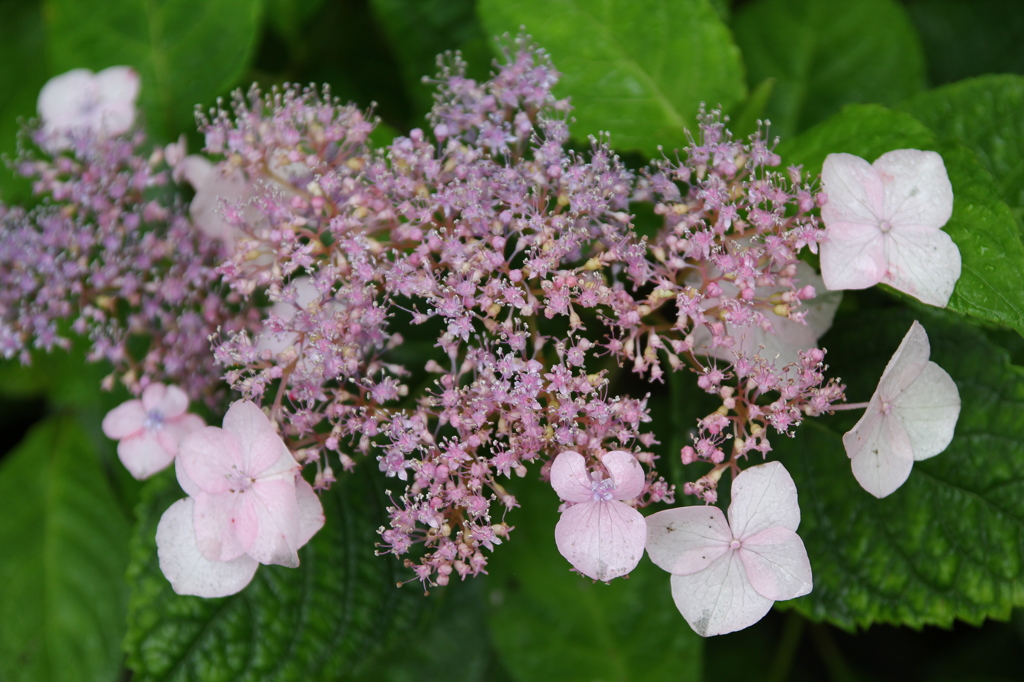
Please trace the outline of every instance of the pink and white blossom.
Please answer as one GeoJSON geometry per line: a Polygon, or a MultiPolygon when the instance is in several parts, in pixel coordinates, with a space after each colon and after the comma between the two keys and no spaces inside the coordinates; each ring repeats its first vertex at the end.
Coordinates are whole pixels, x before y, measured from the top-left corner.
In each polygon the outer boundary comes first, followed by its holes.
{"type": "Polygon", "coordinates": [[[695,506],[666,510],[647,517],[647,551],[653,562],[671,574],[672,595],[682,615],[701,637],[723,634],[743,629],[759,621],[776,601],[792,599],[810,593],[812,586],[811,567],[802,541],[796,533],[800,518],[796,486],[781,462],[771,462],[746,469],[734,479],[728,517],[717,507],[695,506]]]}
{"type": "Polygon", "coordinates": [[[879,498],[889,495],[901,486],[908,478],[915,460],[923,460],[941,453],[951,442],[960,410],[961,402],[957,386],[947,372],[930,360],[930,345],[924,327],[915,321],[886,367],[864,414],[851,431],[844,435],[843,440],[855,477],[864,489],[879,498]]]}
{"type": "Polygon", "coordinates": [[[94,74],[86,69],[75,69],[50,79],[43,87],[38,97],[37,108],[41,119],[46,149],[57,151],[71,146],[71,135],[117,136],[126,132],[135,124],[136,102],[140,89],[140,79],[137,72],[126,66],[113,66],[94,74]]]}
{"type": "Polygon", "coordinates": [[[831,289],[860,289],[883,283],[935,306],[946,307],[961,272],[961,258],[958,248],[949,235],[940,229],[951,217],[953,205],[952,188],[940,154],[929,151],[903,149],[885,153],[872,164],[852,154],[829,154],[823,165],[822,182],[829,199],[821,211],[828,238],[821,246],[821,268],[826,286],[831,289]]]}
{"type": "Polygon", "coordinates": [[[643,491],[645,476],[643,468],[633,455],[624,451],[607,452],[601,459],[608,476],[589,470],[584,456],[572,451],[564,451],[557,456],[551,466],[551,484],[561,499],[574,504],[563,511],[555,529],[555,540],[560,553],[581,573],[595,580],[607,581],[626,574],[633,570],[642,558],[646,532],[643,517],[637,510],[622,502],[635,499],[643,491]]]}
{"type": "Polygon", "coordinates": [[[205,426],[203,420],[196,415],[187,413],[189,402],[187,395],[179,387],[153,383],[145,388],[140,399],[130,400],[109,411],[102,423],[103,433],[110,438],[118,441],[117,451],[120,460],[132,475],[140,481],[168,467],[178,453],[180,441],[189,434],[205,426]]]}

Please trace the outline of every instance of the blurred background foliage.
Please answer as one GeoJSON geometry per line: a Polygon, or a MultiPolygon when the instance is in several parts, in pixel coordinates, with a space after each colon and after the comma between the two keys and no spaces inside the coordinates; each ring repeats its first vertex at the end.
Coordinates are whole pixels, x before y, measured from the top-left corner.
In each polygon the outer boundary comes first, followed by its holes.
{"type": "MultiPolygon", "coordinates": [[[[950,612],[942,627],[875,624],[863,614],[821,622],[818,602],[783,605],[747,631],[702,641],[691,633],[670,602],[667,577],[645,561],[629,580],[598,586],[570,574],[550,541],[557,501],[546,486],[522,482],[524,505],[511,546],[497,551],[489,576],[422,595],[413,583],[392,594],[390,583],[402,570],[372,555],[372,531],[380,512],[382,482],[368,476],[358,506],[339,493],[328,506],[337,527],[309,547],[298,572],[264,569],[254,586],[235,599],[185,601],[170,595],[153,562],[154,513],[174,498],[166,475],[143,487],[127,475],[98,427],[103,414],[127,396],[98,390],[105,368],[85,364],[80,348],[23,366],[0,364],[0,419],[4,451],[0,475],[0,680],[127,680],[126,653],[137,679],[547,680],[807,680],[994,681],[1022,679],[1024,619],[1017,596],[986,610],[950,612]]],[[[810,169],[827,127],[796,137],[853,104],[878,104],[907,111],[929,127],[937,144],[966,144],[1019,224],[1024,202],[1024,88],[1017,76],[961,81],[989,74],[1024,74],[1024,8],[1016,0],[454,0],[0,0],[0,154],[14,158],[18,129],[35,114],[36,95],[46,79],[72,68],[130,64],[142,73],[144,123],[154,142],[166,143],[185,133],[192,151],[202,148],[193,113],[254,82],[265,90],[285,82],[328,83],[335,97],[374,110],[381,120],[379,143],[425,123],[438,53],[459,50],[472,76],[485,79],[504,35],[526,27],[564,74],[560,94],[573,97],[576,140],[605,130],[630,165],[640,165],[662,145],[682,146],[701,101],[722,106],[741,135],[765,117],[810,169]]],[[[696,389],[677,381],[654,389],[651,405],[664,456],[686,441],[682,425],[707,412],[696,389]]],[[[905,302],[873,290],[846,295],[843,312],[904,315],[905,302]]],[[[995,327],[978,330],[1010,364],[1024,359],[1020,335],[995,327]]],[[[30,187],[6,168],[0,168],[0,198],[9,203],[30,201],[30,187]]],[[[673,481],[685,480],[676,456],[661,461],[673,481]]],[[[647,391],[622,374],[620,388],[647,391]]],[[[1020,329],[1012,311],[997,320],[1020,329]]],[[[846,109],[843,116],[855,118],[873,109],[846,109]]],[[[844,342],[836,330],[823,343],[844,342]]]]}

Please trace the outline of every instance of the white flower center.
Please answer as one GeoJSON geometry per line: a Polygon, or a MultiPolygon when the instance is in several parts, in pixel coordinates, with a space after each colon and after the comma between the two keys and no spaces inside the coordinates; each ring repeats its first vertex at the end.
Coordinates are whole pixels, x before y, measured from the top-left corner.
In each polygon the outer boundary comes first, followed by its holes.
{"type": "Polygon", "coordinates": [[[611,479],[602,479],[592,479],[591,488],[594,501],[609,501],[613,499],[614,483],[611,479]]]}
{"type": "Polygon", "coordinates": [[[892,223],[888,220],[882,220],[879,224],[879,228],[881,232],[886,233],[890,232],[892,228],[892,223]]]}
{"type": "Polygon", "coordinates": [[[158,410],[155,409],[148,411],[144,423],[144,429],[152,431],[159,430],[163,427],[165,419],[164,415],[158,410]]]}

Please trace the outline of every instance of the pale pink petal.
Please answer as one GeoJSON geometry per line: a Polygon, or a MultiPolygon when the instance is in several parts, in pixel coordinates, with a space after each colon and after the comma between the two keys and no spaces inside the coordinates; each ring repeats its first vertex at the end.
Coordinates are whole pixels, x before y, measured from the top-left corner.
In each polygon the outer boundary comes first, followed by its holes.
{"type": "Polygon", "coordinates": [[[889,495],[902,485],[909,476],[913,465],[914,457],[910,440],[904,428],[896,418],[882,414],[880,405],[873,398],[865,413],[852,430],[843,436],[843,442],[851,463],[854,477],[866,491],[879,498],[889,495]]]}
{"type": "Polygon", "coordinates": [[[195,482],[190,479],[185,471],[180,457],[176,457],[174,462],[175,466],[175,472],[179,485],[185,493],[191,497],[194,497],[200,493],[201,489],[195,482]]]}
{"type": "Polygon", "coordinates": [[[254,451],[265,452],[266,456],[257,461],[260,464],[269,459],[273,453],[277,452],[277,459],[261,471],[251,474],[261,480],[279,479],[288,481],[292,481],[300,467],[279,436],[275,432],[262,435],[260,442],[254,443],[254,451]]]}
{"type": "Polygon", "coordinates": [[[711,506],[691,506],[664,510],[646,517],[647,532],[646,549],[651,560],[662,569],[674,574],[684,575],[703,570],[729,550],[729,545],[733,538],[724,514],[719,508],[711,506]]]}
{"type": "Polygon", "coordinates": [[[174,434],[178,443],[179,443],[189,434],[204,428],[206,425],[202,418],[197,415],[186,413],[174,419],[165,422],[163,426],[164,429],[174,434]]]}
{"type": "Polygon", "coordinates": [[[550,478],[552,486],[561,499],[571,502],[585,502],[593,500],[592,480],[584,458],[578,453],[571,451],[565,451],[556,456],[552,463],[550,471],[550,478]]]}
{"type": "Polygon", "coordinates": [[[248,475],[256,476],[280,459],[282,450],[286,448],[267,417],[257,405],[250,401],[236,401],[229,408],[223,420],[223,428],[234,435],[237,439],[243,459],[243,469],[248,475]]]}
{"type": "Polygon", "coordinates": [[[872,400],[877,397],[880,401],[894,402],[917,378],[929,362],[930,346],[926,332],[920,322],[914,321],[884,370],[872,400]]]}
{"type": "Polygon", "coordinates": [[[223,219],[223,206],[227,204],[231,205],[246,201],[252,197],[252,187],[241,170],[236,170],[224,176],[219,169],[213,168],[212,176],[208,176],[196,189],[196,193],[190,205],[190,215],[197,228],[208,237],[222,241],[230,247],[242,236],[240,230],[223,219]]]}
{"type": "Polygon", "coordinates": [[[141,398],[142,404],[146,412],[150,412],[158,409],[161,404],[167,391],[167,387],[163,384],[159,383],[151,383],[143,391],[141,398]]]}
{"type": "Polygon", "coordinates": [[[602,456],[602,462],[608,470],[614,485],[612,497],[617,500],[632,500],[641,494],[646,480],[645,472],[636,457],[625,451],[611,451],[602,456]]]}
{"type": "Polygon", "coordinates": [[[300,545],[300,512],[297,500],[296,486],[294,480],[257,481],[245,494],[250,496],[258,519],[258,532],[247,552],[251,557],[264,564],[275,564],[294,567],[299,565],[297,550],[300,545]]]}
{"type": "Polygon", "coordinates": [[[175,385],[165,386],[161,384],[151,384],[143,391],[142,398],[143,405],[147,411],[158,411],[166,419],[173,419],[182,415],[187,411],[189,404],[188,398],[184,391],[175,385]]]}
{"type": "Polygon", "coordinates": [[[932,361],[928,363],[916,379],[901,395],[892,410],[892,415],[901,422],[909,437],[915,460],[923,460],[942,452],[951,442],[960,411],[961,402],[957,386],[948,373],[932,361]]]}
{"type": "Polygon", "coordinates": [[[139,75],[133,68],[126,66],[113,66],[100,71],[93,78],[101,99],[108,103],[134,103],[140,93],[141,83],[139,75]]]}
{"type": "Polygon", "coordinates": [[[173,457],[177,454],[180,439],[176,433],[162,425],[150,431],[163,449],[173,457]]]}
{"type": "Polygon", "coordinates": [[[881,281],[930,305],[945,308],[961,274],[961,256],[958,248],[949,235],[942,231],[924,227],[896,226],[888,233],[885,246],[888,268],[881,281]]]}
{"type": "Polygon", "coordinates": [[[233,560],[225,562],[211,561],[202,555],[198,547],[193,522],[194,511],[192,499],[188,498],[176,501],[162,516],[156,531],[157,552],[160,568],[177,594],[198,596],[206,598],[223,597],[239,592],[252,581],[259,563],[244,554],[233,560]]]}
{"type": "Polygon", "coordinates": [[[174,459],[175,452],[168,450],[153,431],[143,430],[137,434],[120,440],[117,447],[118,456],[120,460],[133,477],[139,480],[143,480],[169,466],[174,459]]]}
{"type": "Polygon", "coordinates": [[[732,498],[728,512],[729,523],[734,537],[742,541],[767,528],[778,526],[795,531],[800,524],[800,512],[795,484],[790,474],[780,462],[770,462],[745,469],[734,479],[731,490],[732,498]]]}
{"type": "Polygon", "coordinates": [[[260,532],[259,517],[253,497],[248,491],[225,494],[209,494],[203,490],[193,498],[195,502],[194,522],[197,545],[204,556],[213,561],[229,561],[249,552],[255,539],[260,532]]]}
{"type": "Polygon", "coordinates": [[[774,602],[757,593],[747,578],[745,569],[735,551],[728,551],[706,569],[689,575],[671,575],[672,594],[677,608],[696,633],[704,637],[718,635],[741,630],[759,621],[770,609],[774,602]]]}
{"type": "Polygon", "coordinates": [[[242,470],[243,461],[236,436],[222,429],[214,427],[205,427],[186,436],[179,445],[178,456],[189,479],[205,491],[212,494],[228,493],[232,486],[231,477],[242,470]]]}
{"type": "Polygon", "coordinates": [[[884,186],[884,211],[879,217],[887,218],[893,225],[912,225],[939,228],[947,223],[952,214],[953,202],[953,191],[942,158],[938,153],[913,149],[902,149],[888,152],[877,159],[873,164],[884,186]]]}
{"type": "Polygon", "coordinates": [[[107,437],[115,440],[119,440],[135,434],[144,429],[147,415],[140,400],[128,400],[107,413],[102,422],[102,430],[107,437]]]}
{"type": "Polygon", "coordinates": [[[849,223],[867,225],[877,225],[884,205],[884,189],[882,181],[874,167],[858,156],[845,153],[828,154],[823,164],[821,177],[824,190],[827,194],[828,200],[821,210],[823,220],[828,227],[840,223],[849,223]]]}
{"type": "Polygon", "coordinates": [[[607,581],[626,574],[636,567],[643,555],[646,533],[644,518],[638,511],[618,501],[591,501],[578,504],[562,512],[555,530],[555,539],[559,552],[582,574],[595,580],[607,581]]]}
{"type": "Polygon", "coordinates": [[[812,588],[812,576],[810,563],[802,539],[794,532],[786,528],[774,527],[762,531],[744,540],[741,547],[737,552],[744,566],[749,583],[761,596],[773,600],[787,600],[809,594],[812,588]]]}
{"type": "Polygon", "coordinates": [[[319,497],[309,483],[300,477],[296,477],[295,487],[296,500],[299,508],[299,527],[296,545],[299,549],[306,544],[325,524],[325,516],[319,497]]]}
{"type": "Polygon", "coordinates": [[[180,184],[183,180],[197,190],[204,185],[209,176],[214,170],[214,166],[206,157],[199,155],[188,155],[175,165],[173,171],[173,179],[180,184]]]}
{"type": "Polygon", "coordinates": [[[876,285],[886,273],[884,245],[884,236],[877,225],[867,225],[848,223],[826,223],[827,227],[826,240],[820,244],[820,264],[824,283],[829,290],[862,289],[876,285]]]}
{"type": "Polygon", "coordinates": [[[75,69],[50,79],[41,89],[37,103],[37,109],[45,129],[52,130],[66,127],[77,121],[80,113],[94,98],[93,73],[86,69],[75,69]]]}

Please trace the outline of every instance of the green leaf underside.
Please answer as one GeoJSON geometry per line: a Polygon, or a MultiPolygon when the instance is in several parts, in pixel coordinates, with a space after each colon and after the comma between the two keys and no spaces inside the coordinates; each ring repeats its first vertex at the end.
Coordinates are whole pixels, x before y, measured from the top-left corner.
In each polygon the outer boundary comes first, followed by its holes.
{"type": "Polygon", "coordinates": [[[261,566],[251,584],[239,594],[220,599],[177,596],[159,570],[155,544],[155,530],[161,514],[174,500],[184,497],[170,471],[153,480],[144,491],[133,542],[128,581],[132,588],[125,645],[134,680],[223,681],[333,680],[353,678],[375,662],[375,656],[416,620],[424,598],[417,584],[396,588],[396,582],[409,577],[392,558],[373,556],[384,503],[378,482],[364,471],[348,474],[321,497],[327,519],[325,527],[300,552],[301,567],[261,566]]]}
{"type": "Polygon", "coordinates": [[[832,152],[852,153],[871,162],[883,153],[894,149],[911,148],[937,151],[942,155],[954,191],[954,210],[950,220],[943,228],[959,247],[962,260],[962,273],[949,303],[948,309],[1014,328],[1024,335],[1024,244],[1012,209],[1004,202],[995,183],[971,151],[953,140],[940,140],[923,124],[907,113],[893,111],[877,105],[849,105],[838,114],[801,135],[780,145],[778,150],[785,164],[803,164],[805,170],[813,176],[819,173],[825,157],[832,152]]]}
{"type": "Polygon", "coordinates": [[[120,679],[122,655],[120,645],[129,595],[123,577],[128,558],[129,525],[113,497],[88,438],[71,418],[53,417],[35,426],[14,452],[6,456],[0,469],[0,498],[3,502],[4,516],[0,536],[0,680],[51,680],[93,682],[120,679]]]}
{"type": "Polygon", "coordinates": [[[745,96],[742,61],[730,34],[707,0],[678,0],[669,3],[646,0],[481,0],[478,11],[488,34],[516,33],[523,27],[551,56],[555,66],[563,75],[556,94],[571,97],[576,121],[572,132],[579,138],[605,131],[611,132],[611,146],[621,150],[639,150],[654,156],[661,144],[668,150],[686,144],[684,129],[694,129],[700,103],[728,108],[745,96]]]}
{"type": "Polygon", "coordinates": [[[950,314],[891,310],[846,319],[824,339],[834,361],[832,370],[849,381],[846,393],[852,402],[869,399],[885,364],[916,317],[925,327],[931,342],[931,359],[948,372],[957,384],[963,405],[953,441],[946,451],[931,459],[915,463],[908,482],[887,498],[876,500],[855,482],[840,438],[863,412],[842,413],[805,424],[795,440],[776,438],[772,443],[797,483],[802,514],[801,533],[814,570],[814,591],[791,604],[805,615],[850,629],[881,622],[916,627],[930,624],[948,626],[957,618],[975,624],[987,618],[1009,618],[1011,608],[1024,605],[1024,426],[1024,369],[1009,364],[1006,352],[950,314]]]}
{"type": "Polygon", "coordinates": [[[171,139],[183,131],[194,129],[194,106],[211,106],[215,98],[236,85],[249,62],[258,38],[261,9],[261,0],[107,0],[101,3],[81,2],[77,0],[46,0],[45,15],[47,23],[49,56],[57,73],[83,67],[96,71],[113,65],[131,65],[139,71],[142,81],[141,105],[146,115],[146,128],[158,138],[171,139]]]}
{"type": "Polygon", "coordinates": [[[911,114],[934,131],[940,138],[961,143],[975,153],[983,166],[994,178],[1004,200],[1018,211],[1024,210],[1024,115],[1024,77],[1016,75],[996,75],[981,77],[957,83],[922,93],[901,104],[899,108],[911,114]]]}
{"type": "Polygon", "coordinates": [[[841,3],[825,3],[818,0],[760,0],[745,5],[737,12],[734,22],[736,40],[743,52],[752,84],[768,78],[776,78],[775,92],[767,111],[774,132],[786,137],[806,129],[839,110],[842,105],[857,102],[894,104],[923,89],[925,68],[923,52],[914,28],[902,6],[893,0],[846,0],[841,3]]]}
{"type": "Polygon", "coordinates": [[[606,682],[658,680],[694,681],[702,679],[703,640],[692,631],[673,604],[668,573],[654,566],[645,556],[627,579],[616,579],[609,584],[598,583],[570,571],[571,566],[558,552],[553,539],[559,501],[547,483],[523,480],[514,492],[522,505],[508,514],[507,521],[516,526],[508,546],[501,546],[489,565],[490,602],[493,606],[489,620],[495,644],[507,669],[518,682],[573,680],[602,680],[606,682]]]}

